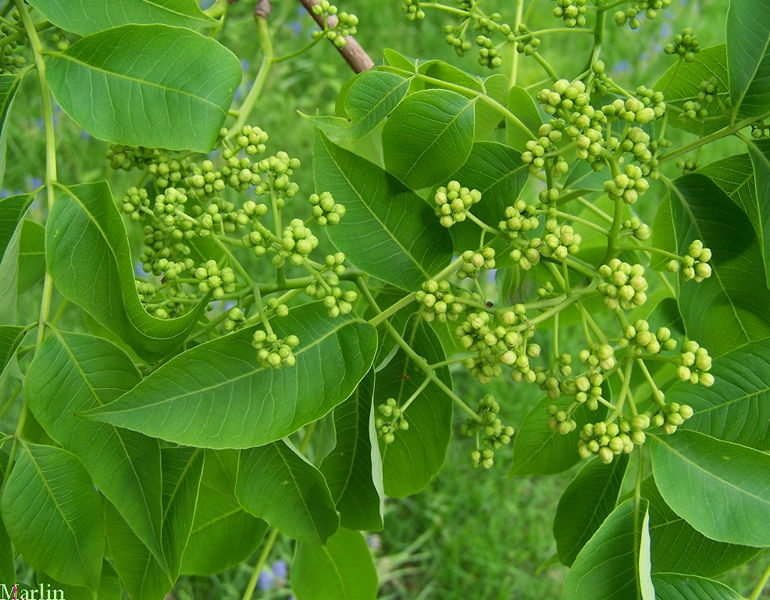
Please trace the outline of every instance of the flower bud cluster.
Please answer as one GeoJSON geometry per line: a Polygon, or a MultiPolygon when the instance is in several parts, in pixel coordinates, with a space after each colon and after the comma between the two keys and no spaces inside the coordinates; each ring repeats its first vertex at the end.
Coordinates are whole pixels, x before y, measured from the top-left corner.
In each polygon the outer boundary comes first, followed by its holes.
{"type": "Polygon", "coordinates": [[[348,314],[353,310],[353,303],[358,299],[358,294],[353,290],[343,290],[340,286],[340,277],[345,271],[345,254],[340,251],[334,254],[326,256],[323,268],[320,272],[315,273],[317,280],[306,287],[305,292],[323,302],[330,316],[335,317],[348,314]]]}
{"type": "Polygon", "coordinates": [[[542,238],[542,244],[540,247],[540,254],[547,257],[553,257],[559,260],[565,260],[568,255],[573,255],[578,253],[582,239],[580,234],[575,233],[572,226],[564,224],[559,224],[555,218],[548,218],[545,224],[545,232],[542,238]]]}
{"type": "Polygon", "coordinates": [[[540,39],[536,38],[530,31],[525,24],[521,23],[517,28],[515,37],[516,41],[516,50],[519,54],[523,54],[526,56],[530,56],[537,52],[540,45],[540,39]]]}
{"type": "Polygon", "coordinates": [[[452,180],[445,186],[439,187],[434,196],[435,212],[442,226],[449,228],[456,223],[465,221],[470,210],[473,205],[481,200],[481,194],[478,190],[462,187],[458,181],[452,180]]]}
{"type": "Polygon", "coordinates": [[[634,204],[642,194],[644,194],[649,188],[649,183],[644,177],[641,168],[632,164],[626,165],[625,171],[614,176],[611,180],[605,181],[604,186],[604,190],[612,200],[622,199],[626,204],[634,204]]]}
{"type": "Polygon", "coordinates": [[[417,20],[421,20],[425,18],[425,13],[422,9],[420,5],[420,0],[404,0],[402,3],[402,9],[404,12],[407,19],[411,21],[417,20]]]}
{"type": "Polygon", "coordinates": [[[709,263],[713,254],[710,249],[705,247],[701,240],[695,239],[689,246],[686,255],[668,262],[667,267],[669,272],[679,272],[683,280],[687,281],[692,280],[698,283],[711,276],[712,269],[709,263]]]}
{"type": "Polygon", "coordinates": [[[395,434],[399,431],[405,431],[410,427],[405,417],[405,412],[402,408],[398,406],[396,399],[391,397],[387,399],[385,403],[378,405],[378,411],[379,415],[376,417],[375,422],[378,434],[385,444],[392,444],[395,440],[395,434]]]}
{"type": "Polygon", "coordinates": [[[294,335],[289,335],[284,338],[280,338],[273,332],[267,332],[261,329],[256,329],[253,334],[252,345],[257,351],[257,359],[263,368],[280,368],[284,366],[292,367],[296,364],[296,360],[293,350],[299,343],[299,339],[294,335]]]}
{"type": "Polygon", "coordinates": [[[5,42],[0,48],[0,74],[8,74],[12,75],[17,73],[26,65],[27,61],[26,57],[22,53],[27,39],[27,35],[15,35],[23,32],[23,24],[20,16],[15,7],[0,24],[0,38],[5,42]]]}
{"type": "Polygon", "coordinates": [[[651,424],[662,429],[665,434],[673,434],[685,421],[693,416],[694,411],[690,405],[671,402],[664,406],[651,417],[651,424]]]}
{"type": "Polygon", "coordinates": [[[607,264],[601,266],[598,270],[604,281],[599,284],[599,291],[605,295],[605,304],[612,310],[619,308],[627,311],[645,303],[647,299],[646,291],[649,287],[644,275],[644,267],[639,264],[632,265],[615,258],[607,264]]]}
{"type": "Polygon", "coordinates": [[[309,228],[305,226],[304,222],[300,219],[293,219],[284,229],[278,253],[273,258],[273,264],[277,267],[282,267],[286,261],[294,265],[300,265],[304,263],[312,252],[318,245],[318,240],[309,228]]]}
{"type": "Polygon", "coordinates": [[[692,62],[695,58],[700,49],[699,40],[694,34],[691,28],[685,28],[682,32],[676,35],[673,40],[664,46],[664,53],[671,55],[677,55],[686,62],[692,62]]]}
{"type": "Polygon", "coordinates": [[[313,6],[313,13],[324,18],[325,25],[329,16],[336,15],[338,19],[338,23],[332,28],[325,27],[323,30],[313,32],[313,38],[324,37],[333,43],[337,48],[341,48],[345,47],[347,43],[345,37],[356,34],[359,20],[356,15],[338,11],[337,7],[326,0],[320,0],[319,3],[313,6]]]}
{"type": "Polygon", "coordinates": [[[633,451],[635,444],[641,444],[646,440],[644,431],[649,425],[649,419],[645,414],[628,420],[622,417],[618,418],[616,422],[605,422],[589,423],[583,426],[580,432],[580,438],[578,442],[578,451],[581,458],[586,458],[596,454],[605,465],[611,463],[615,456],[622,454],[628,454],[633,451]]]}
{"type": "MultiPolygon", "coordinates": [[[[463,8],[466,14],[459,23],[444,26],[445,40],[456,52],[460,57],[470,50],[475,44],[478,49],[478,60],[481,65],[494,69],[502,65],[502,59],[497,48],[501,45],[492,39],[496,36],[508,42],[514,42],[516,38],[510,26],[502,21],[502,17],[498,12],[487,15],[480,10],[476,1],[463,8]],[[472,43],[467,37],[471,27],[477,34],[472,43]]],[[[411,19],[420,18],[419,2],[412,0],[407,0],[403,6],[408,18],[412,15],[411,19]]]]}
{"type": "Polygon", "coordinates": [[[220,268],[214,259],[205,262],[205,264],[197,268],[194,273],[200,291],[205,294],[211,292],[213,298],[218,300],[223,298],[226,293],[232,293],[235,289],[235,275],[233,269],[229,267],[220,268]]]}
{"type": "Polygon", "coordinates": [[[320,225],[329,225],[331,226],[339,224],[340,220],[344,215],[346,210],[344,205],[335,202],[334,198],[330,192],[323,192],[319,195],[314,193],[309,197],[309,201],[312,207],[312,214],[320,225]]]}
{"type": "Polygon", "coordinates": [[[561,18],[566,27],[572,28],[578,26],[583,26],[587,23],[585,15],[586,11],[586,0],[556,0],[557,5],[553,10],[553,15],[557,18],[561,18]]]}
{"type": "Polygon", "coordinates": [[[500,230],[507,233],[511,239],[517,239],[519,235],[535,229],[541,224],[536,214],[537,208],[535,205],[529,205],[521,198],[514,202],[512,206],[507,206],[504,210],[504,219],[499,222],[498,227],[500,230]]]}
{"type": "Polygon", "coordinates": [[[706,349],[702,347],[696,342],[691,339],[683,343],[679,359],[679,366],[676,373],[678,379],[682,381],[688,381],[693,384],[700,384],[706,387],[710,387],[714,382],[714,378],[710,372],[712,365],[712,360],[706,349]]]}
{"type": "Polygon", "coordinates": [[[480,270],[485,269],[489,270],[495,268],[495,249],[488,247],[478,251],[474,251],[470,250],[464,251],[461,255],[462,264],[458,276],[462,278],[472,278],[476,276],[480,270]]]}
{"type": "Polygon", "coordinates": [[[481,443],[485,448],[477,448],[471,452],[471,460],[474,467],[490,468],[494,463],[494,451],[510,444],[514,433],[514,427],[504,425],[498,415],[500,407],[493,395],[487,394],[481,399],[477,413],[479,419],[469,419],[462,425],[462,432],[467,438],[478,434],[481,443]]]}
{"type": "Polygon", "coordinates": [[[421,289],[416,294],[416,300],[421,306],[421,312],[422,318],[429,322],[435,320],[439,322],[454,321],[465,311],[465,304],[459,300],[470,298],[479,302],[481,297],[461,289],[457,294],[453,293],[450,283],[445,280],[438,281],[434,280],[428,280],[421,285],[421,289]]]}
{"type": "Polygon", "coordinates": [[[660,10],[667,8],[671,4],[671,0],[631,0],[630,5],[626,10],[620,10],[614,13],[614,18],[615,22],[619,27],[628,24],[631,29],[637,29],[640,25],[639,15],[642,13],[649,19],[654,19],[660,10]]]}
{"type": "Polygon", "coordinates": [[[670,351],[676,348],[677,342],[671,335],[670,329],[666,327],[660,327],[654,332],[650,330],[650,326],[647,320],[640,319],[635,321],[633,325],[629,325],[623,330],[623,335],[618,342],[621,347],[631,347],[635,354],[649,354],[654,355],[658,354],[662,351],[670,351]]]}
{"type": "Polygon", "coordinates": [[[644,224],[639,218],[634,216],[623,221],[622,228],[632,234],[634,238],[643,241],[650,239],[651,235],[651,231],[648,225],[644,224]]]}

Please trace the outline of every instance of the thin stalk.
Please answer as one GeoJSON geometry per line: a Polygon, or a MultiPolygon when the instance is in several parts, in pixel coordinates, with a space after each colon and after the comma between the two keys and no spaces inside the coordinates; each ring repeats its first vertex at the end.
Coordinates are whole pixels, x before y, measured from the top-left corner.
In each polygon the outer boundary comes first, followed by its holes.
{"type": "Polygon", "coordinates": [[[770,578],[770,565],[768,565],[759,581],[757,585],[754,589],[749,597],[749,600],[759,600],[760,597],[765,586],[770,578]]]}
{"type": "Polygon", "coordinates": [[[262,91],[270,73],[273,62],[274,52],[269,30],[267,19],[257,16],[255,19],[257,26],[259,40],[263,55],[259,70],[251,89],[243,103],[238,111],[239,115],[235,123],[228,134],[228,138],[235,136],[246,123],[262,91]]]}
{"type": "Polygon", "coordinates": [[[276,528],[272,528],[269,533],[262,551],[259,556],[252,575],[242,597],[242,600],[252,600],[253,594],[255,589],[261,572],[264,566],[276,540],[279,532],[276,528]]]}
{"type": "MultiPolygon", "coordinates": [[[[512,53],[513,51],[509,82],[511,87],[517,85],[519,52],[513,46],[512,53]]],[[[518,31],[518,27],[522,22],[524,0],[516,0],[516,10],[513,29],[514,33],[518,31]]]]}

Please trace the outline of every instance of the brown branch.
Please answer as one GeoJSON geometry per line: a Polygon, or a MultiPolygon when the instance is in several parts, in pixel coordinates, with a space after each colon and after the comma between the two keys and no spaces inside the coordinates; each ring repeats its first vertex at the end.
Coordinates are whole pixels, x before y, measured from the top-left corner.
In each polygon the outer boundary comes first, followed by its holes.
{"type": "MultiPolygon", "coordinates": [[[[254,18],[259,18],[268,19],[272,10],[271,0],[259,0],[255,8],[254,13],[254,18]]],[[[234,0],[230,0],[231,2],[234,0]]]]}
{"type": "MultiPolygon", "coordinates": [[[[354,71],[358,73],[368,70],[374,67],[374,63],[370,57],[353,36],[345,36],[346,45],[341,48],[334,46],[354,71]]],[[[313,13],[313,7],[319,3],[319,0],[299,0],[300,2],[322,29],[324,26],[323,16],[313,13]]],[[[338,18],[334,15],[330,15],[327,20],[327,27],[332,28],[338,24],[338,18]]]]}

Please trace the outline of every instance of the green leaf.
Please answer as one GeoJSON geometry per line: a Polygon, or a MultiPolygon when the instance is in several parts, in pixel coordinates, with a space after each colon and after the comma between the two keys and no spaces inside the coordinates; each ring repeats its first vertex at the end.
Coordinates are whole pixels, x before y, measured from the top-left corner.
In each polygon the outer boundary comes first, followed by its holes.
{"type": "MultiPolygon", "coordinates": [[[[673,253],[677,253],[677,246],[676,231],[672,211],[671,194],[667,193],[659,205],[653,222],[651,243],[652,247],[658,248],[673,253]]],[[[670,258],[657,253],[653,253],[650,260],[650,268],[660,271],[665,271],[670,258]]]]}
{"type": "Polygon", "coordinates": [[[686,282],[681,285],[680,307],[688,336],[706,347],[713,356],[718,356],[740,345],[770,336],[770,321],[767,310],[770,305],[770,292],[766,287],[764,270],[758,243],[748,217],[735,209],[734,204],[717,185],[703,175],[692,174],[676,179],[671,189],[671,204],[679,252],[685,252],[692,239],[700,239],[713,252],[711,277],[700,283],[686,282]]]}
{"type": "MultiPolygon", "coordinates": [[[[475,107],[475,140],[485,140],[492,136],[504,117],[497,108],[487,102],[479,101],[475,107]]],[[[496,73],[484,79],[482,83],[482,92],[502,105],[505,106],[508,93],[509,82],[507,77],[501,73],[496,73]]]]}
{"type": "Polygon", "coordinates": [[[452,91],[432,89],[420,91],[410,95],[393,110],[383,130],[382,136],[385,166],[387,170],[413,189],[419,189],[442,183],[465,162],[472,148],[475,128],[474,107],[475,101],[452,91]]]}
{"type": "Polygon", "coordinates": [[[16,581],[15,560],[13,547],[0,515],[0,577],[3,582],[11,582],[16,581]]]}
{"type": "Polygon", "coordinates": [[[31,195],[23,194],[0,199],[0,260],[4,257],[7,250],[27,210],[33,199],[31,195]]]}
{"type": "Polygon", "coordinates": [[[378,586],[376,570],[368,547],[361,532],[341,528],[330,538],[324,546],[300,542],[296,547],[290,579],[292,590],[298,600],[376,600],[378,586]]]}
{"type": "Polygon", "coordinates": [[[541,115],[531,95],[523,88],[519,86],[512,86],[509,92],[507,105],[509,109],[530,131],[526,130],[511,120],[506,120],[506,143],[522,153],[525,149],[526,142],[533,138],[532,133],[536,134],[543,122],[541,115]]]}
{"type": "MultiPolygon", "coordinates": [[[[6,160],[6,143],[8,130],[5,126],[18,85],[21,79],[17,75],[2,74],[0,77],[0,184],[4,179],[6,160]]],[[[4,216],[0,210],[0,225],[4,216]]],[[[2,229],[0,226],[0,237],[2,234],[2,229]]]]}
{"type": "Polygon", "coordinates": [[[375,383],[374,371],[370,371],[368,375],[361,381],[352,396],[334,409],[334,420],[337,442],[331,453],[324,458],[319,469],[326,479],[333,499],[340,514],[340,526],[358,530],[377,531],[383,529],[383,470],[374,420],[373,398],[375,383]]]}
{"type": "Polygon", "coordinates": [[[767,115],[770,105],[770,21],[765,18],[757,18],[767,12],[767,3],[763,0],[731,0],[727,14],[727,55],[729,68],[730,90],[733,108],[738,117],[767,115]]]}
{"type": "MultiPolygon", "coordinates": [[[[756,223],[758,232],[758,237],[765,268],[767,286],[770,287],[770,140],[766,139],[753,140],[748,145],[753,166],[756,189],[755,206],[757,217],[756,223]]],[[[768,68],[770,77],[770,59],[768,59],[768,68]]]]}
{"type": "Polygon", "coordinates": [[[758,548],[723,543],[709,539],[694,529],[666,504],[655,485],[651,476],[642,484],[642,496],[649,501],[651,545],[653,572],[677,572],[705,576],[713,576],[729,570],[748,561],[758,553],[758,548]]]}
{"type": "MultiPolygon", "coordinates": [[[[66,600],[122,600],[120,579],[109,561],[105,559],[102,564],[102,570],[99,582],[99,588],[95,593],[87,588],[61,583],[41,572],[37,573],[39,585],[47,586],[45,590],[50,598],[66,598],[66,600]]],[[[41,593],[41,598],[45,597],[41,593]]]]}
{"type": "Polygon", "coordinates": [[[176,443],[207,448],[245,448],[265,444],[282,438],[324,415],[349,396],[371,366],[376,349],[376,330],[366,323],[351,317],[331,318],[320,302],[293,308],[289,316],[273,319],[272,326],[278,336],[297,335],[301,344],[295,349],[296,365],[276,369],[261,367],[252,344],[254,326],[200,345],[178,355],[160,367],[129,392],[107,406],[88,413],[89,417],[176,443]]]}
{"type": "Polygon", "coordinates": [[[666,393],[668,401],[691,405],[696,413],[683,427],[701,432],[717,438],[764,451],[770,450],[770,339],[743,346],[714,360],[711,372],[715,379],[714,386],[705,389],[682,382],[675,385],[666,393]]]}
{"type": "Polygon", "coordinates": [[[216,22],[201,11],[195,0],[122,0],[118,3],[98,0],[30,0],[30,4],[36,8],[45,18],[60,28],[82,36],[95,32],[122,25],[135,24],[161,24],[193,28],[200,28],[207,25],[211,25],[216,22]]]}
{"type": "Polygon", "coordinates": [[[38,223],[29,219],[23,219],[19,244],[19,276],[17,286],[20,293],[41,282],[45,274],[45,254],[44,250],[45,228],[38,223]]]}
{"type": "Polygon", "coordinates": [[[10,362],[19,346],[24,338],[30,327],[0,325],[0,374],[2,374],[6,366],[10,362]]]}
{"type": "Polygon", "coordinates": [[[187,547],[183,556],[181,573],[192,575],[212,575],[226,570],[246,560],[258,547],[267,529],[265,522],[250,515],[241,508],[234,493],[238,466],[238,452],[233,450],[217,451],[205,451],[205,460],[195,518],[187,547]]]}
{"type": "Polygon", "coordinates": [[[87,335],[54,331],[42,344],[28,370],[25,392],[32,412],[51,438],[78,456],[96,486],[115,507],[146,546],[162,558],[161,539],[162,506],[161,497],[161,454],[158,442],[134,432],[75,416],[81,412],[107,404],[136,385],[141,378],[130,358],[118,348],[104,339],[87,335]]]}
{"type": "Polygon", "coordinates": [[[314,544],[323,544],[338,529],[340,520],[324,476],[285,439],[263,446],[241,451],[235,493],[242,507],[251,514],[263,519],[293,539],[314,544]]]}
{"type": "Polygon", "coordinates": [[[721,582],[691,575],[685,575],[674,573],[656,573],[652,578],[655,588],[655,600],[741,600],[742,596],[721,582]]]}
{"type": "Polygon", "coordinates": [[[583,600],[587,598],[601,598],[605,600],[626,600],[639,597],[643,600],[654,600],[654,595],[649,570],[649,555],[645,555],[645,539],[648,535],[649,516],[646,501],[640,501],[639,512],[635,510],[633,499],[629,499],[617,507],[608,517],[579,553],[565,579],[563,593],[564,600],[583,600]]]}
{"type": "Polygon", "coordinates": [[[179,318],[162,320],[148,314],[141,303],[137,294],[127,234],[106,182],[80,185],[65,189],[51,211],[46,230],[46,256],[49,270],[59,291],[67,298],[81,307],[103,326],[113,332],[146,360],[157,360],[182,344],[206,303],[205,299],[189,313],[179,318]]]}
{"type": "Polygon", "coordinates": [[[650,326],[650,330],[656,330],[660,327],[666,327],[676,334],[680,335],[684,335],[684,326],[676,298],[668,297],[660,301],[645,318],[648,322],[650,326]]]}
{"type": "Polygon", "coordinates": [[[163,550],[167,566],[163,567],[141,542],[111,505],[107,505],[106,524],[108,555],[112,561],[129,596],[136,600],[161,600],[172,587],[179,574],[181,560],[190,535],[195,513],[204,459],[203,450],[189,448],[171,447],[162,449],[162,461],[163,481],[162,486],[163,508],[162,536],[163,550]]]}
{"type": "Polygon", "coordinates": [[[338,202],[343,203],[347,210],[339,225],[327,229],[327,234],[334,245],[348,256],[354,266],[367,273],[403,289],[417,290],[422,282],[447,265],[451,259],[451,239],[449,233],[439,225],[433,210],[415,194],[378,167],[337,146],[320,133],[316,138],[314,157],[314,178],[317,189],[330,191],[338,202]]]}
{"type": "Polygon", "coordinates": [[[346,92],[343,107],[345,117],[314,116],[302,115],[327,135],[344,139],[353,139],[361,137],[370,131],[386,118],[401,101],[407,93],[411,80],[388,72],[372,70],[362,73],[355,78],[346,92]]]}
{"type": "Polygon", "coordinates": [[[62,109],[76,122],[97,138],[114,143],[181,150],[188,149],[206,153],[212,149],[242,75],[239,61],[232,53],[213,39],[187,29],[162,25],[124,25],[86,36],[63,52],[52,53],[48,61],[47,76],[50,87],[62,109]]]}
{"type": "Polygon", "coordinates": [[[654,477],[663,498],[672,509],[703,535],[718,541],[759,547],[770,546],[770,530],[765,526],[770,520],[770,481],[767,476],[770,471],[770,456],[753,449],[717,439],[698,432],[684,430],[667,437],[654,437],[651,449],[654,477]]]}
{"type": "MultiPolygon", "coordinates": [[[[384,487],[387,495],[393,497],[403,497],[416,493],[425,487],[442,468],[451,434],[452,400],[433,382],[428,384],[410,405],[404,414],[409,426],[408,430],[396,432],[394,441],[390,444],[379,443],[383,461],[384,487]]],[[[424,374],[403,351],[399,350],[388,364],[378,372],[374,400],[376,406],[385,403],[388,397],[395,398],[399,406],[404,404],[423,382],[424,374]]],[[[407,322],[404,332],[404,338],[416,353],[423,357],[430,364],[444,361],[446,357],[439,338],[429,325],[418,316],[414,316],[407,322]]],[[[452,381],[447,367],[442,367],[435,372],[440,380],[451,389],[452,381]]]]}
{"type": "Polygon", "coordinates": [[[536,403],[524,419],[515,436],[513,448],[513,465],[508,475],[542,475],[559,473],[569,468],[580,460],[577,449],[580,429],[589,419],[589,414],[583,405],[573,414],[578,426],[573,432],[563,435],[549,428],[547,424],[548,418],[547,407],[553,404],[564,409],[572,400],[563,396],[555,401],[546,396],[536,403]]]}
{"type": "Polygon", "coordinates": [[[628,455],[622,455],[607,465],[596,458],[587,463],[577,474],[560,498],[553,524],[553,530],[559,557],[563,564],[571,566],[580,551],[615,507],[628,463],[628,455]]]}
{"type": "Polygon", "coordinates": [[[22,443],[18,450],[16,461],[3,489],[1,505],[4,523],[15,547],[32,567],[44,571],[60,581],[89,588],[95,590],[98,586],[104,550],[104,533],[103,504],[85,470],[75,456],[65,450],[49,446],[22,443]]]}
{"type": "Polygon", "coordinates": [[[708,115],[701,121],[687,118],[679,110],[670,112],[668,123],[675,128],[701,135],[707,135],[729,125],[730,119],[722,107],[727,102],[729,93],[727,49],[724,44],[702,49],[692,62],[676,61],[663,75],[653,88],[664,92],[666,103],[681,110],[684,103],[690,101],[699,101],[700,82],[716,79],[717,93],[722,101],[722,106],[718,101],[714,101],[704,106],[708,111],[708,115]]]}
{"type": "MultiPolygon", "coordinates": [[[[515,202],[527,181],[529,173],[527,165],[521,161],[521,154],[510,147],[494,142],[478,142],[473,145],[471,153],[463,166],[450,178],[459,181],[462,185],[472,189],[476,189],[482,193],[482,199],[472,208],[472,214],[495,228],[504,216],[505,207],[515,202]]],[[[481,229],[469,220],[455,225],[450,230],[456,252],[479,248],[481,229]]]]}
{"type": "Polygon", "coordinates": [[[749,154],[740,154],[713,162],[697,170],[696,172],[707,176],[723,190],[728,197],[746,213],[759,237],[760,235],[759,222],[753,166],[749,154]]]}

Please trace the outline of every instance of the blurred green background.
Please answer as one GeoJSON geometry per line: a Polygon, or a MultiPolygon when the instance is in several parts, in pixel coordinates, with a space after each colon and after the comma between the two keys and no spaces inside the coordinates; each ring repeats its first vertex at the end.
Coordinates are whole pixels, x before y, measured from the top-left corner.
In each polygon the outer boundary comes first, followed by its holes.
{"type": "MultiPolygon", "coordinates": [[[[574,471],[553,477],[505,478],[511,459],[510,449],[498,453],[496,465],[489,471],[474,470],[468,458],[470,448],[458,439],[450,447],[443,473],[421,493],[409,499],[387,501],[386,530],[367,537],[379,567],[382,599],[492,600],[499,599],[534,600],[558,598],[566,569],[551,560],[556,550],[550,529],[558,498],[574,471]]],[[[332,46],[324,42],[296,59],[276,65],[251,121],[270,133],[270,152],[282,149],[301,160],[304,166],[296,180],[306,191],[312,189],[311,158],[313,127],[294,112],[331,114],[338,90],[351,73],[332,46]]],[[[653,21],[645,20],[638,31],[615,27],[609,19],[602,56],[613,78],[630,90],[643,83],[650,88],[674,59],[662,53],[663,45],[686,26],[694,27],[703,48],[724,41],[727,0],[676,0],[653,21]]],[[[404,20],[400,0],[338,0],[339,9],[357,14],[360,19],[358,39],[378,64],[385,48],[392,47],[409,56],[445,59],[472,73],[489,74],[477,63],[473,51],[460,59],[444,41],[444,15],[430,10],[425,21],[411,22],[404,20]]],[[[7,171],[1,195],[30,191],[40,186],[44,170],[42,124],[34,77],[27,77],[17,98],[8,140],[7,171]]],[[[86,135],[60,111],[56,116],[60,179],[65,184],[109,178],[117,196],[131,183],[125,174],[111,172],[104,157],[107,145],[86,135]]],[[[244,98],[260,61],[256,31],[250,15],[255,1],[238,0],[231,7],[220,39],[242,59],[245,76],[235,101],[244,98]]],[[[475,399],[490,391],[501,401],[503,422],[518,425],[538,397],[536,390],[503,380],[484,390],[460,370],[453,375],[462,396],[475,399]]],[[[271,24],[277,54],[286,54],[306,43],[315,25],[296,0],[274,0],[271,24]]],[[[227,600],[239,598],[253,570],[248,562],[214,578],[183,578],[170,597],[227,600]]],[[[591,36],[557,35],[543,38],[542,53],[561,75],[570,78],[582,70],[590,50],[591,36]]],[[[280,541],[260,578],[256,598],[289,598],[287,582],[291,547],[280,541]]],[[[753,587],[767,558],[766,553],[723,579],[745,594],[753,587]]],[[[531,0],[535,3],[529,29],[562,26],[551,14],[555,1],[531,0]]],[[[521,58],[520,84],[527,85],[542,79],[542,71],[532,59],[521,58]]],[[[511,0],[484,0],[487,11],[497,10],[512,23],[515,3],[511,0]]],[[[39,290],[33,289],[24,295],[22,310],[36,313],[39,290]]],[[[80,317],[70,308],[61,318],[77,327],[80,317]]],[[[688,135],[671,131],[676,143],[688,135]]],[[[13,407],[4,419],[14,419],[13,407]]]]}

